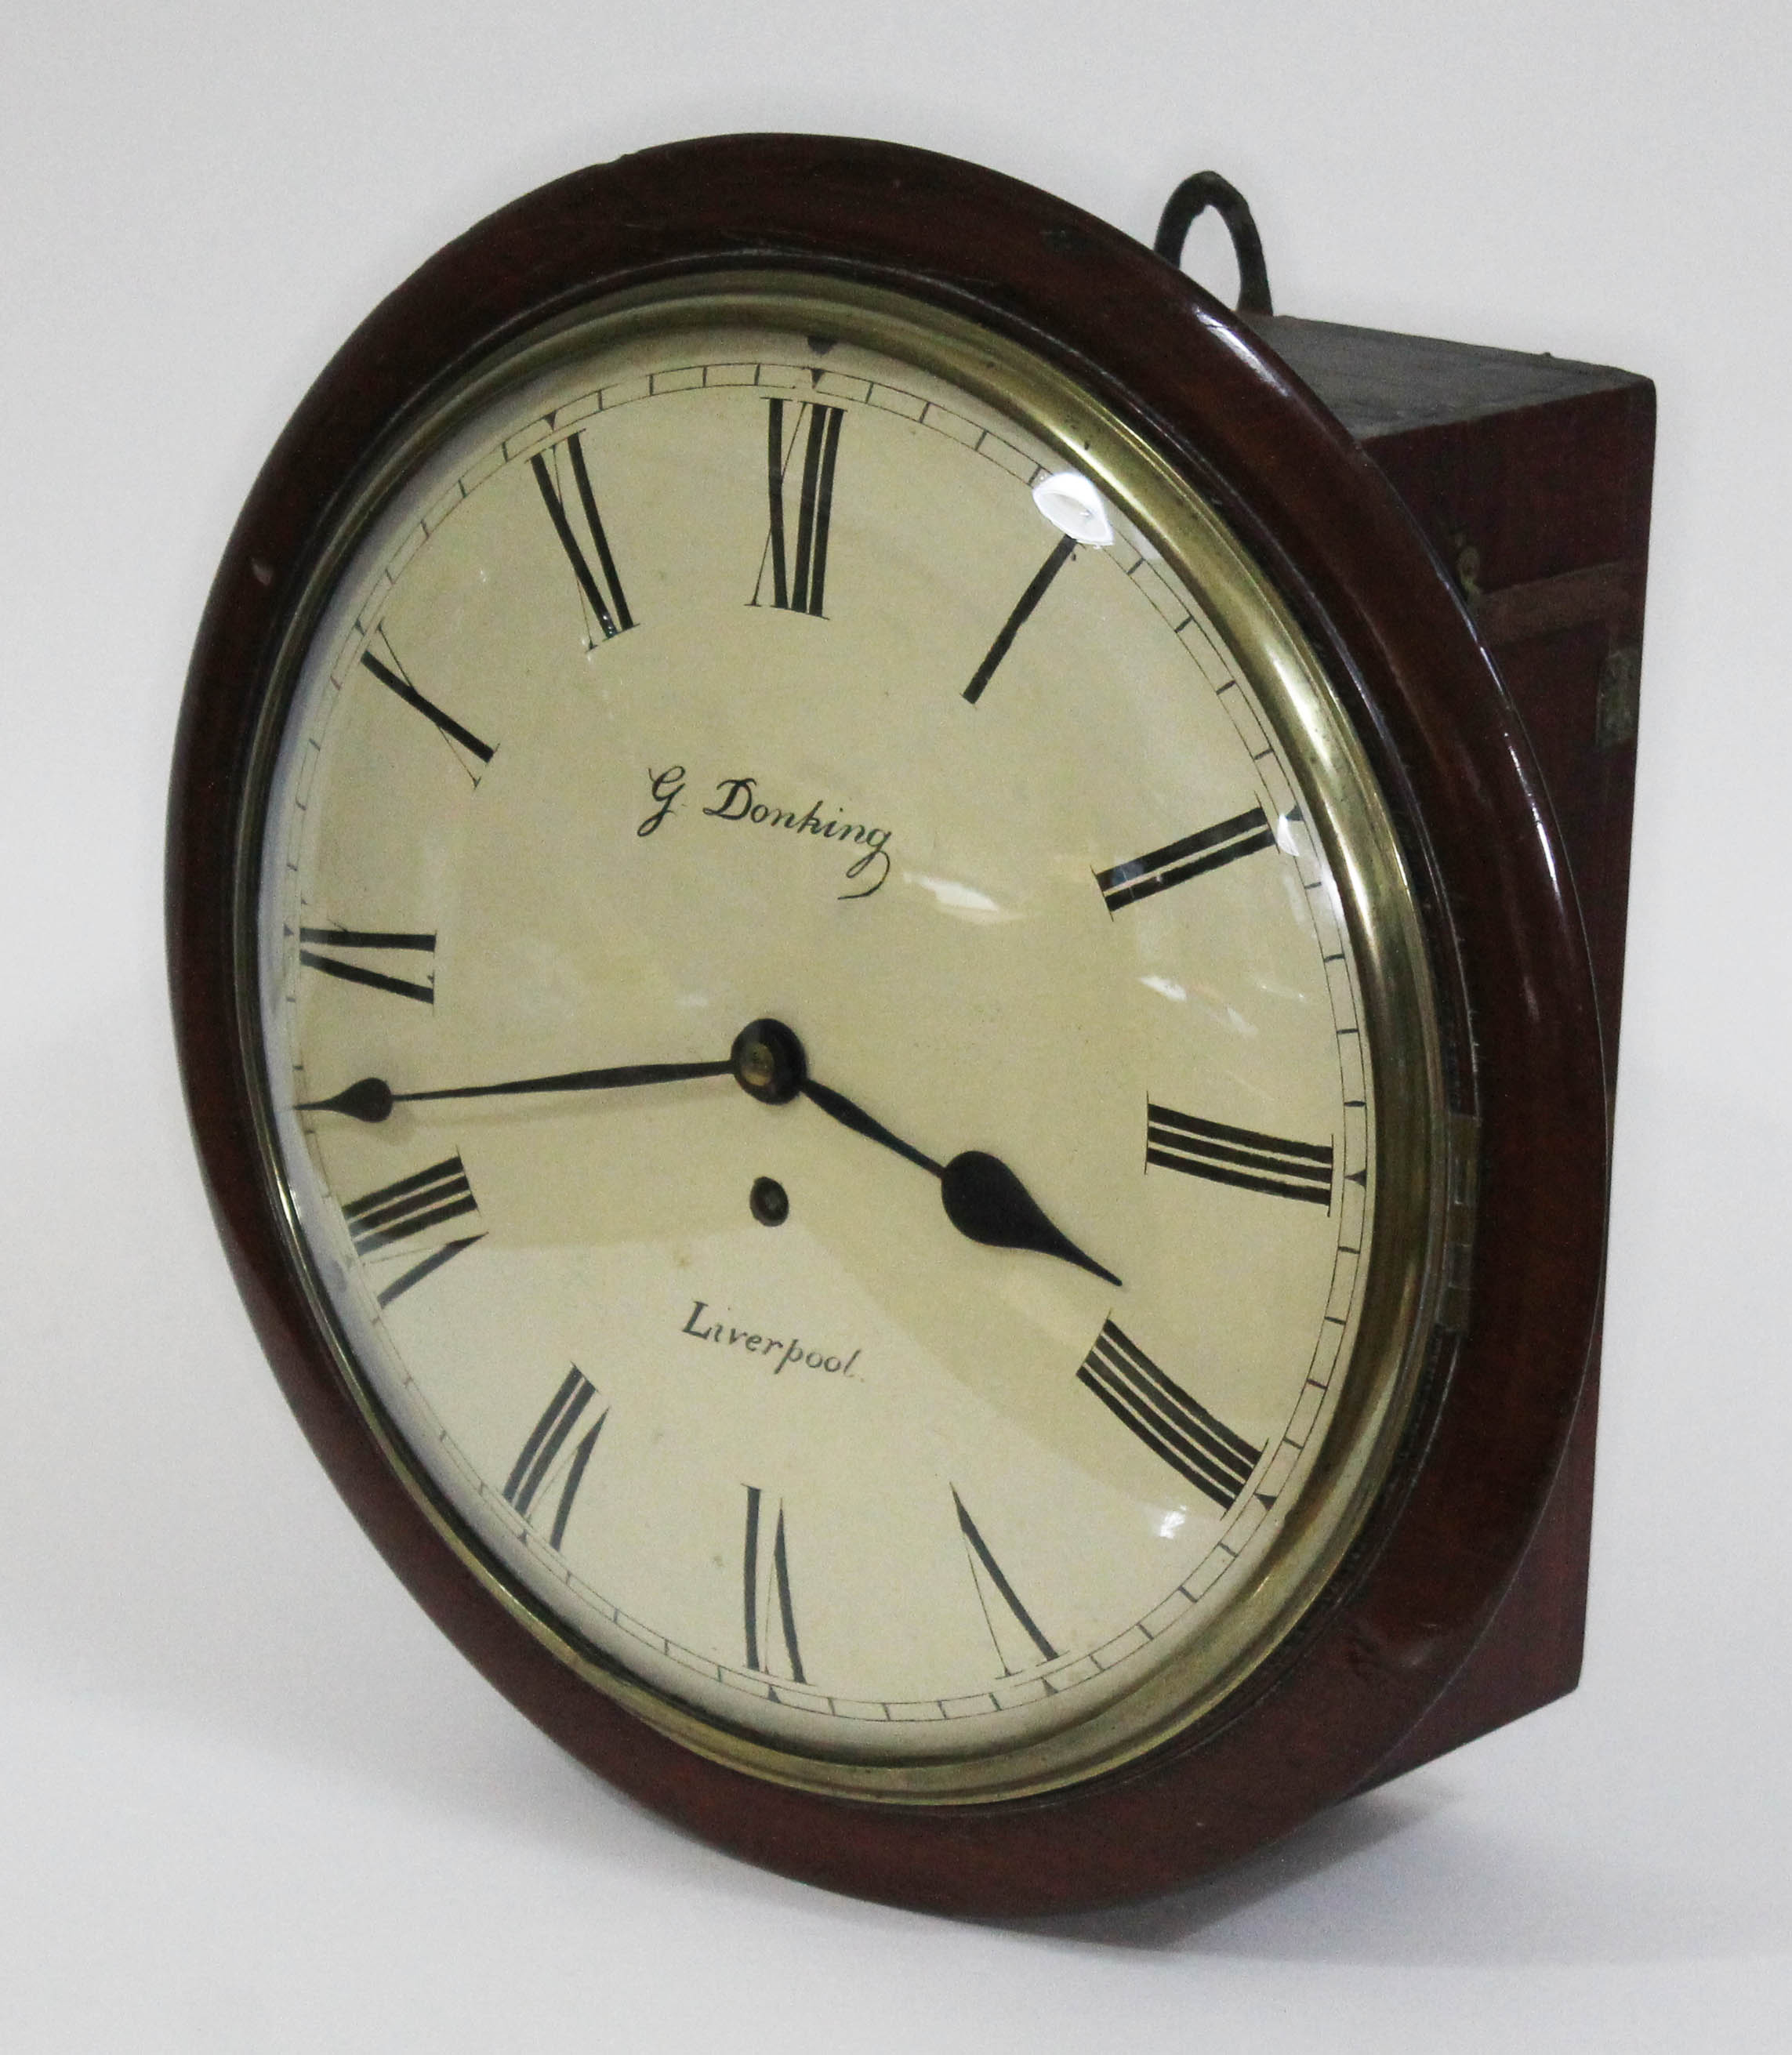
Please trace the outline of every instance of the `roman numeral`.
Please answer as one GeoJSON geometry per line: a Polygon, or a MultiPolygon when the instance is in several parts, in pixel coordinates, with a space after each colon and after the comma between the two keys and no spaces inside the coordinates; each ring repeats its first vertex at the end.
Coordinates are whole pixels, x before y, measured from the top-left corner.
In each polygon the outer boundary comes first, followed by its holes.
{"type": "Polygon", "coordinates": [[[1275,846],[1275,837],[1260,807],[1254,806],[1244,813],[1150,853],[1096,874],[1096,881],[1110,913],[1251,854],[1275,846]]]}
{"type": "Polygon", "coordinates": [[[1174,1169],[1223,1184],[1330,1207],[1334,1151],[1331,1145],[1289,1141],[1202,1119],[1148,1102],[1147,1141],[1147,1165],[1174,1169]]]}
{"type": "MultiPolygon", "coordinates": [[[[566,1444],[594,1394],[594,1388],[575,1365],[569,1372],[527,1438],[505,1485],[503,1497],[527,1521],[539,1493],[559,1468],[566,1444]]],[[[559,1550],[575,1498],[608,1413],[607,1407],[587,1430],[564,1465],[548,1543],[559,1550]]]]}
{"type": "Polygon", "coordinates": [[[476,1205],[458,1154],[343,1206],[356,1253],[363,1256],[386,1244],[412,1237],[446,1221],[474,1211],[476,1205]]]}
{"type": "Polygon", "coordinates": [[[434,954],[436,934],[305,926],[299,929],[299,963],[341,980],[432,1005],[434,999],[433,971],[429,972],[428,983],[399,977],[337,955],[322,953],[323,949],[410,953],[434,954]]]}
{"type": "Polygon", "coordinates": [[[995,672],[1007,655],[1020,628],[1034,612],[1060,570],[1069,562],[1077,546],[1076,538],[1067,534],[1062,537],[1026,588],[961,695],[966,701],[976,704],[995,672]]]}
{"type": "MultiPolygon", "coordinates": [[[[390,664],[369,650],[362,652],[361,665],[406,705],[423,714],[448,743],[467,752],[482,765],[489,763],[495,753],[495,747],[486,744],[419,691],[404,673],[388,641],[386,646],[390,664]]],[[[467,773],[476,786],[479,781],[479,775],[469,770],[467,773]]]]}
{"type": "Polygon", "coordinates": [[[1076,1375],[1139,1440],[1202,1493],[1228,1511],[1236,1503],[1261,1455],[1159,1369],[1111,1320],[1108,1320],[1076,1375]]]}
{"type": "MultiPolygon", "coordinates": [[[[345,1205],[341,1211],[357,1256],[375,1258],[392,1244],[412,1239],[447,1221],[476,1211],[476,1205],[458,1154],[345,1205]]],[[[385,1307],[483,1237],[477,1235],[448,1241],[431,1252],[377,1294],[380,1305],[385,1307]]]]}
{"type": "Polygon", "coordinates": [[[822,617],[835,471],[844,409],[811,402],[795,402],[794,422],[787,440],[784,422],[787,401],[775,398],[768,401],[768,531],[752,605],[761,605],[769,579],[772,607],[822,617]],[[807,432],[795,520],[794,558],[787,557],[787,482],[797,441],[803,436],[805,418],[807,432]]]}
{"type": "Polygon", "coordinates": [[[975,1586],[988,1631],[1005,1674],[1012,1675],[1041,1660],[1055,1660],[1057,1652],[1028,1611],[988,1546],[954,1486],[952,1494],[975,1586]],[[1037,1653],[1036,1658],[1026,1653],[1013,1630],[1019,1628],[1037,1653]]]}
{"type": "Polygon", "coordinates": [[[531,457],[531,463],[547,513],[577,581],[584,606],[588,609],[586,648],[595,648],[598,635],[607,640],[634,626],[596,503],[578,432],[573,432],[565,441],[531,457]],[[598,565],[594,571],[572,523],[556,474],[562,453],[570,469],[578,503],[598,565]]]}
{"type": "Polygon", "coordinates": [[[744,1582],[746,1667],[762,1674],[773,1674],[774,1645],[781,1635],[786,1668],[792,1682],[806,1683],[798,1643],[789,1576],[784,1514],[781,1500],[777,1506],[768,1565],[763,1560],[768,1552],[762,1548],[762,1493],[760,1487],[748,1485],[744,1555],[744,1582]]]}

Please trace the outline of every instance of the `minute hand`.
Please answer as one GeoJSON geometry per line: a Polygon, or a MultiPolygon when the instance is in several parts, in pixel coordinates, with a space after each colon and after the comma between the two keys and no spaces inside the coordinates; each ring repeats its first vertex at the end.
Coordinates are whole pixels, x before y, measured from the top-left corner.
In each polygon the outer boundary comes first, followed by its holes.
{"type": "Polygon", "coordinates": [[[522,1079],[432,1090],[393,1092],[385,1081],[375,1076],[361,1079],[330,1098],[300,1103],[295,1110],[342,1113],[369,1124],[385,1121],[398,1103],[622,1088],[728,1075],[732,1067],[728,1060],[716,1062],[630,1065],[567,1072],[522,1079]]]}
{"type": "Polygon", "coordinates": [[[903,1141],[843,1095],[806,1077],[799,1087],[802,1095],[849,1129],[884,1146],[941,1179],[941,1201],[949,1219],[965,1236],[985,1245],[1023,1249],[1056,1256],[1120,1287],[1122,1280],[1081,1250],[1050,1221],[1015,1173],[995,1155],[978,1150],[961,1153],[943,1166],[903,1141]]]}

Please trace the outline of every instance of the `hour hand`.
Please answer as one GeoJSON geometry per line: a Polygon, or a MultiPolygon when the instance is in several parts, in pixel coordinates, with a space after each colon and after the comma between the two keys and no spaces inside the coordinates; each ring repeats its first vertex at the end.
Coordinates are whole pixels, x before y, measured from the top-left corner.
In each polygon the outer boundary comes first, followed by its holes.
{"type": "Polygon", "coordinates": [[[942,1166],[898,1138],[843,1095],[806,1078],[799,1087],[803,1096],[850,1129],[888,1148],[940,1178],[941,1201],[949,1220],[965,1237],[985,1245],[1036,1252],[1058,1257],[1120,1287],[1123,1280],[1079,1248],[1052,1222],[1016,1173],[1000,1158],[980,1150],[962,1152],[942,1166]]]}
{"type": "Polygon", "coordinates": [[[736,1039],[733,1061],[736,1079],[750,1095],[776,1105],[800,1095],[843,1126],[897,1154],[940,1179],[942,1204],[949,1221],[965,1237],[985,1245],[1028,1250],[1058,1257],[1120,1287],[1123,1280],[1077,1247],[1049,1219],[1013,1171],[995,1155],[978,1150],[962,1153],[943,1166],[899,1137],[846,1095],[809,1077],[803,1045],[792,1031],[778,1020],[753,1021],[736,1039]]]}
{"type": "Polygon", "coordinates": [[[972,1150],[953,1158],[941,1173],[942,1204],[949,1220],[969,1238],[989,1245],[1035,1251],[1060,1257],[1119,1287],[1123,1280],[1074,1244],[1052,1224],[1013,1171],[999,1158],[985,1152],[972,1150]]]}
{"type": "Polygon", "coordinates": [[[732,1067],[728,1060],[716,1062],[630,1065],[562,1073],[515,1080],[432,1090],[394,1092],[385,1081],[375,1076],[363,1078],[330,1098],[298,1103],[296,1110],[341,1113],[369,1124],[384,1122],[399,1103],[622,1088],[728,1075],[732,1067]]]}

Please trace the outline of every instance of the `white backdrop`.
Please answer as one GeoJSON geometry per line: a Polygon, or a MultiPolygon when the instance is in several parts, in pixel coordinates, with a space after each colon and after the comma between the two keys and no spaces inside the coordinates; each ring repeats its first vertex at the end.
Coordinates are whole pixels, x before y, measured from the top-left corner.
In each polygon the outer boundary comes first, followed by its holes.
{"type": "MultiPolygon", "coordinates": [[[[1141,0],[1114,10],[1045,0],[896,6],[320,0],[10,2],[0,33],[0,2045],[23,2052],[562,2049],[1103,2051],[1245,2042],[1263,2050],[1624,2051],[1770,2046],[1792,2000],[1788,1268],[1792,1103],[1781,857],[1792,691],[1787,659],[1791,29],[1778,0],[1141,0]],[[213,1237],[184,1128],[162,990],[158,872],[166,763],[187,654],[218,552],[266,448],[318,369],[370,306],[440,243],[500,203],[577,164],[677,136],[757,128],[877,135],[953,152],[1032,179],[1146,239],[1175,179],[1211,164],[1252,196],[1283,310],[1619,363],[1659,381],[1660,413],[1591,1638],[1577,1695],[1329,1819],[1221,1881],[1132,1912],[1012,1927],[961,1925],[850,1903],[757,1873],[663,1828],[558,1755],[442,1643],[373,1553],[314,1465],[260,1359],[213,1237]]],[[[1190,266],[1230,295],[1230,265],[1203,223],[1190,266]]]]}

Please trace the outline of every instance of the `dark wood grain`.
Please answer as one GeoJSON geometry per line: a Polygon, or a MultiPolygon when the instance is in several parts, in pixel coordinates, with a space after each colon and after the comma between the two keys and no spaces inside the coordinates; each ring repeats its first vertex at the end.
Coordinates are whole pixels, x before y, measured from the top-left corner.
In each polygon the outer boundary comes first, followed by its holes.
{"type": "MultiPolygon", "coordinates": [[[[1618,663],[1620,688],[1629,691],[1640,674],[1654,442],[1654,389],[1645,379],[1608,368],[1307,321],[1275,319],[1253,325],[1353,430],[1401,495],[1443,568],[1463,584],[1478,632],[1492,651],[1532,744],[1574,877],[1596,980],[1608,1086],[1616,1083],[1635,766],[1635,708],[1619,723],[1600,717],[1618,663]]],[[[1591,1542],[1598,1354],[1597,1338],[1569,1449],[1542,1519],[1511,1587],[1474,1654],[1426,1717],[1376,1776],[1383,1781],[1573,1689],[1581,1672],[1591,1542]]]]}
{"type": "Polygon", "coordinates": [[[840,1889],[953,1911],[1014,1914],[1099,1904],[1174,1886],[1288,1831],[1392,1761],[1476,1647],[1523,1559],[1568,1442],[1594,1333],[1604,1237],[1606,1088],[1595,988],[1553,809],[1521,719],[1405,507],[1358,444],[1237,320],[1145,250],[1087,215],[1002,176],[918,151],[837,140],[759,136],[677,145],[575,174],[501,211],[445,249],[377,308],[324,372],[270,456],[225,553],[194,653],[173,779],[168,878],[170,967],[187,1102],[221,1233],[257,1329],[299,1420],[349,1505],[431,1615],[511,1699],[575,1755],[667,1816],[758,1863],[840,1889]],[[1442,1337],[1397,1464],[1352,1555],[1300,1628],[1218,1714],[1125,1773],[1039,1801],[958,1808],[900,1808],[808,1797],[690,1755],[579,1679],[490,1599],[386,1466],[312,1327],[257,1147],[234,960],[240,910],[234,874],[255,723],[281,623],[332,523],[371,459],[417,408],[543,314],[681,274],[746,265],[807,267],[885,284],[1013,336],[1084,381],[1220,505],[1302,617],[1344,694],[1392,803],[1421,891],[1448,1034],[1455,1103],[1482,1118],[1482,1185],[1469,1331],[1442,1337]]]}

